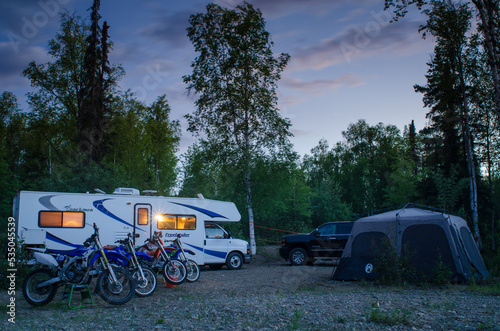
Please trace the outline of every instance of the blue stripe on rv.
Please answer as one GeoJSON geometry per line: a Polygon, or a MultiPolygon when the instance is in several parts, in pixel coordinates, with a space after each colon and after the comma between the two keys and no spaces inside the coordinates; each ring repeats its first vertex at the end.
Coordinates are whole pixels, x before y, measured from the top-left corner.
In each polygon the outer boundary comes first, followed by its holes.
{"type": "Polygon", "coordinates": [[[212,256],[220,258],[225,259],[227,255],[227,252],[211,250],[204,249],[200,247],[192,245],[193,244],[185,243],[189,246],[199,251],[212,256]]]}
{"type": "Polygon", "coordinates": [[[80,247],[82,245],[76,245],[57,237],[52,234],[48,232],[46,232],[46,240],[50,240],[54,242],[76,248],[76,247],[80,247]]]}
{"type": "MultiPolygon", "coordinates": [[[[111,198],[106,199],[98,200],[97,200],[93,202],[94,207],[101,212],[107,216],[121,223],[125,224],[129,226],[134,227],[134,225],[129,223],[115,215],[107,209],[104,206],[104,201],[111,200],[115,200],[111,198]]],[[[147,232],[146,231],[140,228],[136,228],[136,230],[141,230],[139,231],[147,232]]]]}
{"type": "Polygon", "coordinates": [[[185,204],[173,202],[172,203],[189,208],[197,211],[209,216],[213,218],[218,217],[228,219],[228,218],[224,216],[214,212],[201,208],[185,204]]]}

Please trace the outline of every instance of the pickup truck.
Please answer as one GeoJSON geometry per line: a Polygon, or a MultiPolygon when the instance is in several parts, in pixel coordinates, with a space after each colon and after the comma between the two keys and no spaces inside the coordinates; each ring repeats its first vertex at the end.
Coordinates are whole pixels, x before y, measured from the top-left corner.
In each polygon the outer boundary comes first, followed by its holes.
{"type": "Polygon", "coordinates": [[[341,256],[352,229],[354,222],[329,222],[322,225],[310,233],[284,235],[282,239],[279,251],[280,256],[285,260],[289,260],[292,265],[302,265],[307,263],[312,264],[316,260],[328,260],[337,259],[341,256]]]}

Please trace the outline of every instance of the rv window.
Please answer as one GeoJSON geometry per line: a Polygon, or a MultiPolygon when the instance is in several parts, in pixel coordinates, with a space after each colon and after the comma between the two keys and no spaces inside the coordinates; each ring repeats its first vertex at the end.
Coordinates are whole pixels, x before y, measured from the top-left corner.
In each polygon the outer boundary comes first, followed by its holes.
{"type": "Polygon", "coordinates": [[[196,219],[194,216],[176,215],[171,215],[161,214],[156,216],[157,224],[158,229],[173,230],[192,230],[196,228],[196,219]]]}
{"type": "Polygon", "coordinates": [[[138,211],[138,219],[137,224],[140,225],[148,225],[149,215],[149,210],[146,208],[139,208],[138,211]]]}
{"type": "Polygon", "coordinates": [[[176,216],[166,215],[158,215],[157,218],[157,223],[158,229],[175,229],[176,227],[176,216]]]}
{"type": "Polygon", "coordinates": [[[85,225],[85,214],[82,212],[68,212],[40,211],[39,216],[39,227],[62,227],[83,228],[85,225]]]}
{"type": "Polygon", "coordinates": [[[178,216],[178,220],[177,229],[195,229],[196,227],[196,220],[194,217],[188,216],[178,216]]]}

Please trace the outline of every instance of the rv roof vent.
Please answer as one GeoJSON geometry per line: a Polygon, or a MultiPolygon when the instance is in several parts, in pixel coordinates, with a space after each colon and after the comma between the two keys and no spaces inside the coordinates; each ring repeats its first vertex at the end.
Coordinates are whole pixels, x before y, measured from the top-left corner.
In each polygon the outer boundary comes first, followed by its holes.
{"type": "Polygon", "coordinates": [[[147,196],[156,196],[154,195],[158,192],[155,190],[143,190],[142,193],[147,196]]]}
{"type": "Polygon", "coordinates": [[[116,188],[113,194],[124,195],[140,195],[140,193],[138,189],[130,188],[116,188]]]}
{"type": "Polygon", "coordinates": [[[101,194],[105,194],[105,192],[97,188],[96,188],[93,190],[97,193],[101,194]]]}

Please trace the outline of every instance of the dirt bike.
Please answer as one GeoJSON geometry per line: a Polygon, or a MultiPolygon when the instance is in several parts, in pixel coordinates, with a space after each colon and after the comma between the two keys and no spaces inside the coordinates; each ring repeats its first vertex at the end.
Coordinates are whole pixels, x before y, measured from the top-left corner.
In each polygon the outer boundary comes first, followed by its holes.
{"type": "Polygon", "coordinates": [[[152,237],[146,240],[145,243],[138,251],[148,254],[146,258],[141,258],[141,262],[153,269],[157,273],[161,272],[167,282],[173,285],[179,285],[186,280],[187,272],[185,264],[179,259],[171,257],[166,250],[162,239],[162,232],[155,231],[152,237]]]}
{"type": "Polygon", "coordinates": [[[186,282],[195,282],[199,280],[200,274],[200,270],[198,264],[193,260],[188,258],[186,254],[187,253],[194,255],[195,253],[189,250],[184,250],[180,238],[179,234],[176,239],[173,240],[173,248],[176,250],[172,253],[174,258],[181,260],[185,264],[187,273],[186,278],[186,282]]]}
{"type": "Polygon", "coordinates": [[[132,234],[129,233],[126,239],[116,241],[123,246],[113,247],[105,247],[105,253],[111,263],[124,267],[130,271],[136,283],[135,291],[137,296],[145,297],[153,294],[157,287],[157,282],[156,273],[150,268],[139,263],[137,256],[146,255],[143,253],[136,252],[133,243],[132,234]]]}
{"type": "Polygon", "coordinates": [[[43,266],[30,272],[25,279],[22,286],[23,295],[27,302],[34,306],[44,305],[53,300],[59,286],[66,285],[89,285],[93,277],[97,277],[96,291],[105,302],[115,305],[120,305],[129,301],[134,294],[135,284],[133,277],[128,271],[123,268],[112,266],[109,262],[99,238],[99,230],[94,223],[94,233],[85,241],[84,245],[68,251],[55,250],[35,251],[33,255],[37,262],[43,266]]]}

